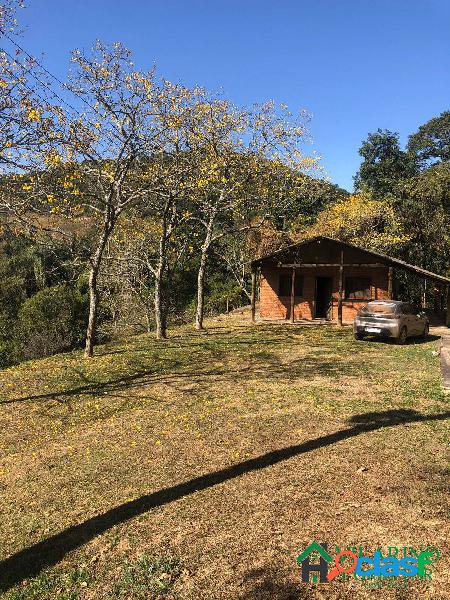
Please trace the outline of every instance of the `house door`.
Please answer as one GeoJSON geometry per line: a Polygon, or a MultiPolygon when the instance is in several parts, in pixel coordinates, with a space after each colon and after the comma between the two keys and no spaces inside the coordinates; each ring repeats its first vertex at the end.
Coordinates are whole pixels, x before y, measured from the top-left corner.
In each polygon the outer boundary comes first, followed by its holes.
{"type": "Polygon", "coordinates": [[[332,277],[316,277],[316,284],[315,307],[315,318],[320,318],[331,319],[332,294],[332,277]]]}

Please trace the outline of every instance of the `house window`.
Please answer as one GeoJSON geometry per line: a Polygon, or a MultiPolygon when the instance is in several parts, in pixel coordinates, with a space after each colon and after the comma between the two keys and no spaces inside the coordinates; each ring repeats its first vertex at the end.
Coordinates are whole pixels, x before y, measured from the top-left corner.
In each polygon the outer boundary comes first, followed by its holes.
{"type": "Polygon", "coordinates": [[[347,277],[345,283],[345,295],[346,299],[357,300],[371,300],[371,278],[359,277],[347,277]]]}
{"type": "MultiPolygon", "coordinates": [[[[292,277],[292,273],[288,273],[286,274],[280,274],[279,279],[279,286],[278,295],[281,297],[291,297],[292,277]]],[[[296,273],[294,284],[294,291],[295,297],[301,297],[303,293],[303,277],[297,274],[296,273]]]]}

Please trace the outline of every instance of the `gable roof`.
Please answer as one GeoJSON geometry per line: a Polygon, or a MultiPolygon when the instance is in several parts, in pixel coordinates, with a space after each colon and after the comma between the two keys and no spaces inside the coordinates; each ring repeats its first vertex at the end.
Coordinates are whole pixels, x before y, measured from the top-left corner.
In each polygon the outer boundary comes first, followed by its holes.
{"type": "Polygon", "coordinates": [[[281,259],[283,254],[323,240],[333,243],[341,247],[345,247],[367,253],[374,257],[381,259],[387,266],[396,266],[402,269],[416,274],[431,280],[448,285],[450,285],[450,278],[437,274],[399,259],[346,242],[325,236],[316,236],[298,243],[289,245],[274,252],[258,258],[251,262],[252,269],[259,267],[267,260],[275,260],[279,257],[281,259]]]}
{"type": "Polygon", "coordinates": [[[328,562],[331,562],[333,559],[331,555],[327,551],[324,546],[315,541],[308,545],[305,549],[296,559],[299,564],[308,556],[315,551],[317,553],[328,562]]]}

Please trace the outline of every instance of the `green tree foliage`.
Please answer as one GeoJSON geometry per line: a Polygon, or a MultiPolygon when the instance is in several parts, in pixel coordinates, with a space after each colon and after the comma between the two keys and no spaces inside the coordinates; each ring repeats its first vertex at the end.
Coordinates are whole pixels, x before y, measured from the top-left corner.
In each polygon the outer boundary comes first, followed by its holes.
{"type": "Polygon", "coordinates": [[[17,316],[21,306],[28,296],[36,292],[39,288],[41,269],[41,258],[33,250],[29,243],[22,238],[13,237],[8,240],[2,239],[0,262],[0,366],[5,366],[19,361],[21,356],[20,348],[15,339],[17,320],[17,316]]]}
{"type": "Polygon", "coordinates": [[[442,162],[427,169],[403,183],[401,191],[395,200],[396,211],[402,223],[402,227],[408,231],[409,241],[404,247],[403,252],[406,260],[438,272],[447,273],[450,269],[450,162],[442,162]]]}
{"type": "MultiPolygon", "coordinates": [[[[364,159],[355,178],[355,186],[364,192],[340,202],[335,203],[320,213],[316,223],[307,234],[325,233],[374,250],[382,251],[432,271],[446,275],[450,274],[450,163],[449,159],[450,121],[450,112],[447,111],[425,123],[416,133],[410,136],[406,152],[400,148],[398,134],[378,129],[376,133],[370,134],[361,147],[360,152],[364,159]]],[[[401,287],[404,297],[416,301],[422,297],[424,281],[416,281],[399,274],[401,287]]],[[[432,286],[428,286],[431,301],[433,292],[432,286]]]]}
{"type": "Polygon", "coordinates": [[[393,192],[401,181],[414,175],[417,170],[416,159],[414,155],[400,149],[398,134],[390,131],[378,129],[375,133],[370,133],[359,149],[359,154],[363,157],[363,161],[354,179],[356,190],[370,190],[374,195],[381,196],[393,192]]]}
{"type": "Polygon", "coordinates": [[[426,123],[420,126],[417,132],[410,136],[407,147],[408,152],[416,155],[422,164],[426,164],[429,161],[437,162],[450,160],[450,111],[444,111],[438,116],[431,119],[426,123]]]}
{"type": "Polygon", "coordinates": [[[87,318],[87,296],[65,284],[60,284],[55,286],[45,288],[26,300],[21,307],[18,314],[18,324],[17,328],[22,346],[24,358],[36,358],[68,350],[80,345],[83,341],[87,318]]]}
{"type": "Polygon", "coordinates": [[[241,306],[244,300],[242,288],[225,276],[223,272],[218,271],[213,273],[208,279],[208,283],[205,295],[205,310],[206,314],[213,314],[222,313],[227,310],[231,310],[241,306]]]}
{"type": "Polygon", "coordinates": [[[272,221],[279,231],[285,231],[292,230],[295,223],[295,228],[304,227],[313,225],[317,218],[318,214],[328,206],[349,196],[347,191],[337,185],[332,183],[325,179],[311,177],[305,174],[301,179],[301,184],[296,186],[291,195],[290,202],[283,205],[283,210],[279,210],[276,205],[272,211],[272,221]]]}
{"type": "Polygon", "coordinates": [[[355,178],[357,188],[369,191],[373,199],[356,213],[350,209],[353,201],[336,206],[319,217],[318,223],[323,222],[340,235],[349,235],[352,228],[356,237],[368,247],[392,252],[395,256],[433,271],[445,274],[450,271],[450,163],[448,159],[450,148],[450,111],[446,111],[421,126],[416,133],[410,136],[406,152],[399,147],[398,134],[378,129],[377,133],[369,135],[359,151],[364,160],[355,178]],[[381,218],[387,238],[380,238],[376,224],[380,222],[377,215],[381,218]],[[344,210],[340,230],[336,213],[340,206],[344,210]],[[390,239],[398,242],[393,246],[385,241],[390,239]],[[386,212],[377,210],[386,205],[386,212]],[[367,210],[371,213],[367,222],[367,210]],[[375,234],[371,238],[370,230],[375,234]]]}
{"type": "Polygon", "coordinates": [[[0,367],[16,363],[23,359],[43,355],[44,349],[52,353],[55,347],[66,349],[78,346],[84,337],[78,326],[83,321],[80,312],[86,311],[85,294],[86,288],[76,269],[67,267],[67,261],[70,256],[70,247],[64,246],[51,249],[40,246],[26,238],[7,231],[0,238],[0,367]],[[42,316],[47,313],[49,322],[53,318],[61,322],[60,305],[50,301],[47,290],[58,290],[61,294],[57,301],[71,304],[70,312],[80,316],[69,321],[73,329],[58,347],[52,341],[52,329],[42,316]],[[35,311],[34,316],[30,316],[30,310],[35,311]],[[36,331],[41,329],[38,340],[36,331]]]}

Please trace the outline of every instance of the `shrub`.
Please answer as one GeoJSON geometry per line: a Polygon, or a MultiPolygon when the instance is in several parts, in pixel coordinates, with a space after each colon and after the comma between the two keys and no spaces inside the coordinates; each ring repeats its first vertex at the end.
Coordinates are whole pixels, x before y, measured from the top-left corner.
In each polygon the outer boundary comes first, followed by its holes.
{"type": "Polygon", "coordinates": [[[243,299],[243,293],[240,287],[236,285],[230,280],[223,280],[217,277],[210,277],[205,295],[205,315],[212,315],[224,312],[227,309],[232,310],[239,307],[245,302],[243,299]]]}
{"type": "Polygon", "coordinates": [[[77,290],[71,288],[65,284],[61,284],[43,289],[24,302],[19,310],[17,331],[23,351],[24,358],[37,358],[68,350],[81,345],[85,333],[87,314],[87,297],[77,290]]]}
{"type": "Polygon", "coordinates": [[[7,340],[0,340],[0,368],[10,366],[18,363],[21,359],[21,352],[20,348],[16,342],[12,338],[7,340]]]}

